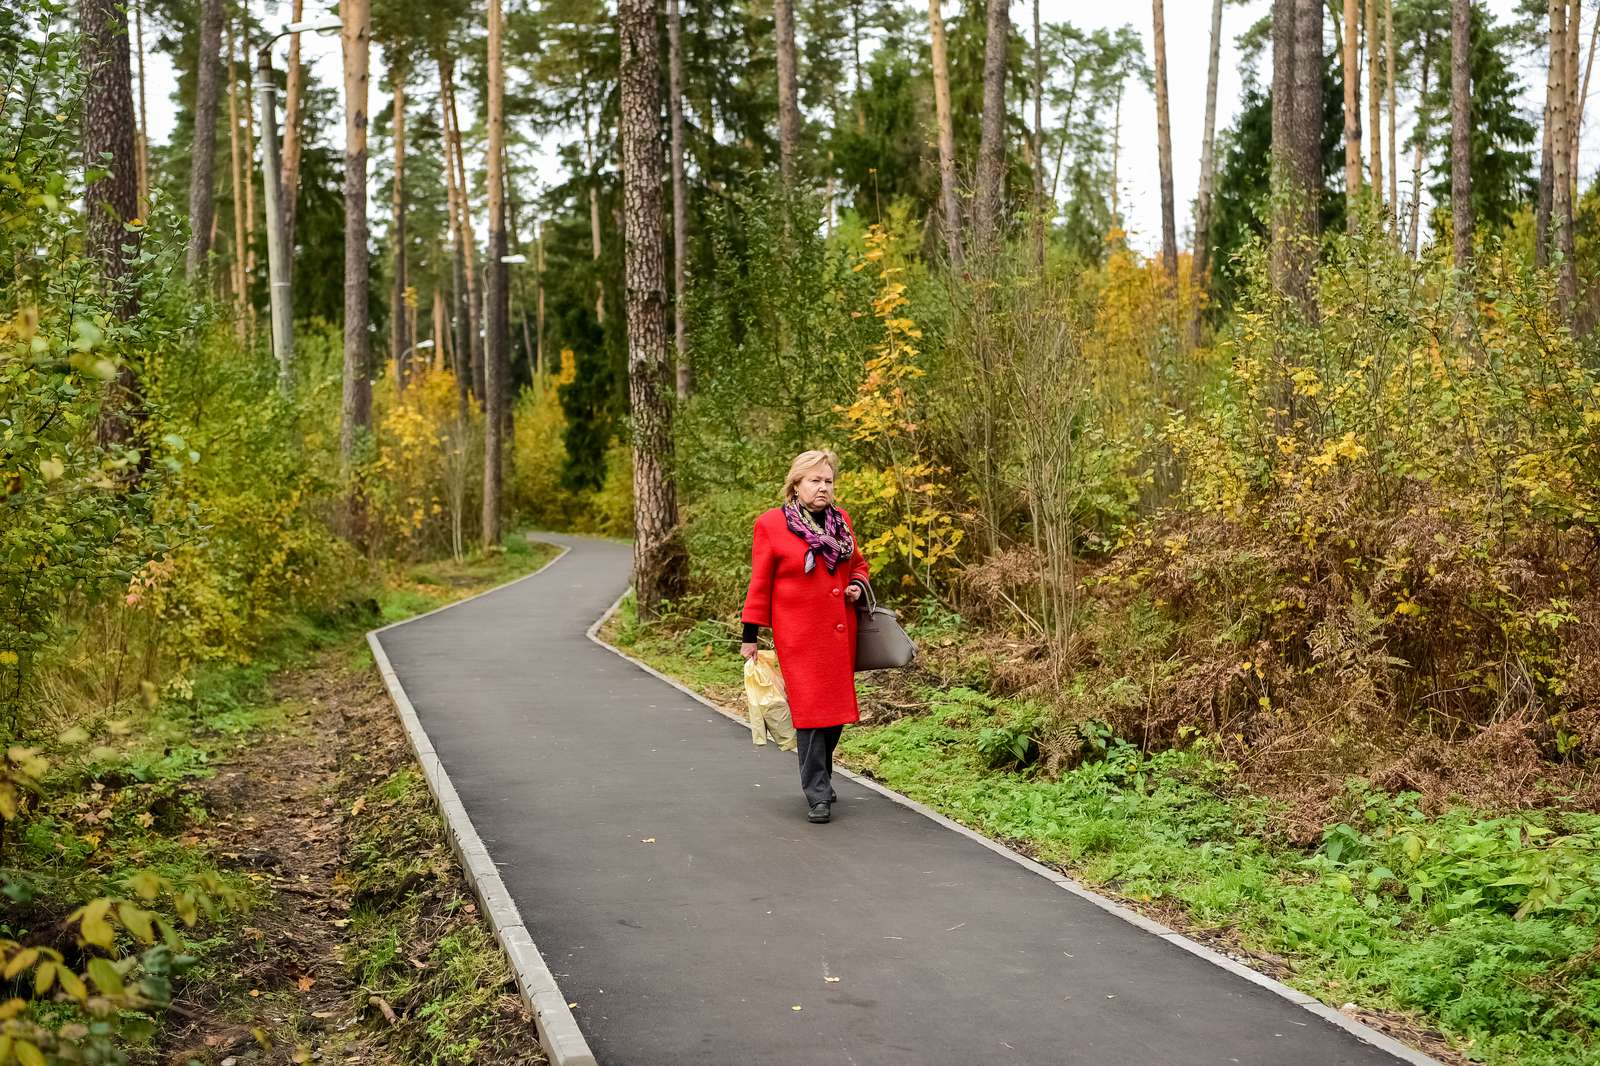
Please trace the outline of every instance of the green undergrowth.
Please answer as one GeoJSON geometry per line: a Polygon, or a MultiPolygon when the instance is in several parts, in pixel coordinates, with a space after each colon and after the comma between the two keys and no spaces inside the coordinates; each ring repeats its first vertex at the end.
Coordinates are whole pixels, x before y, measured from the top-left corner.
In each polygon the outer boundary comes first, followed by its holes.
{"type": "MultiPolygon", "coordinates": [[[[347,649],[349,670],[371,668],[364,631],[470,596],[535,570],[554,556],[556,548],[510,536],[502,550],[461,561],[392,566],[370,599],[317,614],[284,618],[269,641],[240,659],[202,665],[187,676],[142,685],[101,707],[62,708],[73,727],[55,738],[35,741],[47,768],[11,820],[0,826],[0,941],[61,948],[72,958],[77,937],[62,921],[71,911],[95,899],[133,899],[153,876],[164,886],[154,907],[182,932],[182,985],[204,984],[206,1001],[225,998],[231,976],[221,962],[270,891],[232,868],[211,841],[210,816],[198,785],[241,748],[269,735],[294,735],[293,705],[273,695],[273,678],[306,665],[314,655],[347,649]]],[[[159,1011],[126,1011],[110,1035],[109,1063],[150,1058],[159,1011]]],[[[70,1006],[42,1001],[34,1017],[48,1030],[73,1021],[70,1006]]],[[[439,1022],[441,1049],[459,1016],[439,1022]]],[[[117,951],[132,950],[127,930],[118,930],[117,951]]],[[[441,1051],[437,1061],[463,1061],[463,1055],[441,1051]]]]}
{"type": "MultiPolygon", "coordinates": [[[[917,700],[925,709],[885,724],[847,730],[838,753],[845,763],[995,839],[1003,840],[1197,934],[1282,960],[1279,977],[1330,1004],[1396,1012],[1442,1030],[1467,1057],[1491,1063],[1569,1066],[1600,1061],[1600,816],[1534,811],[1500,818],[1462,807],[1431,818],[1420,811],[1415,794],[1385,795],[1352,778],[1314,848],[1297,848],[1276,831],[1273,805],[1239,786],[1234,771],[1201,736],[1181,748],[1146,755],[1093,722],[1081,725],[1082,761],[1052,779],[1028,763],[1042,712],[1023,701],[995,699],[975,689],[922,686],[917,700]]],[[[736,700],[740,667],[728,627],[705,620],[689,627],[644,626],[626,609],[614,619],[607,636],[627,651],[710,695],[736,700]]]]}
{"type": "Polygon", "coordinates": [[[362,811],[353,837],[349,875],[354,896],[345,962],[360,990],[355,1010],[366,1011],[375,996],[395,1014],[395,1021],[385,1027],[385,1043],[407,1062],[435,1066],[468,1062],[531,1062],[537,1055],[536,1048],[503,1046],[506,1019],[520,1017],[521,1007],[509,967],[460,878],[441,823],[421,774],[409,763],[371,786],[359,800],[362,811]]]}

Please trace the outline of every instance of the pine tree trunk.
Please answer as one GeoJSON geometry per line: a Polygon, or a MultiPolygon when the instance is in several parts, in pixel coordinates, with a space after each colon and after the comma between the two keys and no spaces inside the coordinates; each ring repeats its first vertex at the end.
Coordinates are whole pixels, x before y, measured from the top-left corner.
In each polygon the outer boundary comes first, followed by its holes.
{"type": "Polygon", "coordinates": [[[1469,266],[1472,255],[1473,221],[1470,143],[1471,138],[1470,55],[1470,34],[1471,0],[1452,0],[1451,94],[1452,150],[1452,206],[1454,262],[1457,268],[1464,269],[1469,266]]]}
{"type": "MultiPolygon", "coordinates": [[[[1210,247],[1210,233],[1214,196],[1215,166],[1215,130],[1220,62],[1220,45],[1222,26],[1223,0],[1213,0],[1205,111],[1200,169],[1199,189],[1196,200],[1193,264],[1194,284],[1199,291],[1208,286],[1210,247]]],[[[1202,302],[1196,298],[1191,316],[1190,331],[1191,344],[1198,346],[1201,340],[1202,302]]]]}
{"type": "Polygon", "coordinates": [[[594,171],[594,144],[590,130],[590,118],[585,100],[583,118],[584,156],[588,187],[592,260],[595,265],[595,308],[597,323],[603,326],[605,319],[604,285],[599,265],[602,257],[602,236],[598,181],[594,171]]]}
{"type": "Polygon", "coordinates": [[[1119,202],[1120,178],[1119,174],[1120,160],[1120,117],[1124,88],[1124,84],[1118,81],[1114,109],[1110,190],[1110,200],[1112,224],[1113,229],[1121,230],[1121,220],[1119,202]]]}
{"type": "Polygon", "coordinates": [[[627,331],[635,499],[634,586],[640,617],[654,618],[664,600],[678,596],[684,588],[685,560],[681,544],[673,472],[672,414],[667,377],[661,186],[662,157],[658,120],[660,108],[658,45],[654,0],[619,0],[618,16],[621,45],[621,133],[622,137],[627,331]]]}
{"type": "Polygon", "coordinates": [[[1368,177],[1373,199],[1381,217],[1385,190],[1383,158],[1382,115],[1383,92],[1380,78],[1381,68],[1381,42],[1379,30],[1378,9],[1379,0],[1364,0],[1364,31],[1367,45],[1366,54],[1368,107],[1368,177]]]}
{"type": "Polygon", "coordinates": [[[774,0],[774,31],[776,58],[780,163],[780,175],[785,188],[792,191],[797,181],[797,162],[800,121],[798,103],[797,70],[793,0],[774,0]]]}
{"type": "MultiPolygon", "coordinates": [[[[1550,56],[1549,101],[1553,167],[1552,208],[1551,223],[1556,251],[1562,256],[1558,265],[1557,288],[1563,315],[1570,315],[1577,297],[1573,259],[1572,177],[1569,172],[1570,154],[1567,149],[1570,139],[1569,107],[1570,55],[1566,0],[1550,0],[1549,52],[1550,56]]],[[[1455,0],[1463,6],[1467,0],[1455,0]]]]}
{"type": "MultiPolygon", "coordinates": [[[[141,230],[125,231],[124,223],[138,216],[138,184],[129,46],[125,8],[118,0],[80,0],[81,64],[85,75],[83,95],[83,153],[86,169],[106,167],[105,175],[85,185],[83,198],[86,226],[84,251],[98,271],[115,315],[128,321],[139,311],[139,301],[131,286],[131,262],[141,243],[141,230]]],[[[125,358],[104,402],[97,428],[97,437],[102,446],[131,445],[145,416],[140,380],[125,358]]]]}
{"type": "Polygon", "coordinates": [[[1572,183],[1570,203],[1577,205],[1579,172],[1578,160],[1579,140],[1578,119],[1581,109],[1578,74],[1581,57],[1582,0],[1569,0],[1569,9],[1566,28],[1567,62],[1565,69],[1565,81],[1568,94],[1568,108],[1567,113],[1569,140],[1567,172],[1572,183]]]}
{"type": "MultiPolygon", "coordinates": [[[[1419,258],[1420,236],[1421,182],[1424,157],[1424,138],[1420,133],[1428,128],[1430,117],[1419,102],[1417,117],[1419,131],[1414,148],[1412,172],[1412,190],[1408,236],[1408,253],[1413,260],[1419,258]]],[[[1431,68],[1430,61],[1433,39],[1431,35],[1426,35],[1422,43],[1421,52],[1419,101],[1427,99],[1431,68]]]]}
{"type": "Polygon", "coordinates": [[[214,166],[215,162],[215,139],[219,102],[220,54],[222,31],[222,0],[200,0],[200,25],[197,64],[193,143],[190,155],[190,180],[188,200],[190,236],[186,251],[186,276],[197,282],[206,268],[210,252],[215,211],[214,166]]]}
{"type": "Polygon", "coordinates": [[[146,102],[146,80],[143,16],[143,0],[135,0],[133,7],[135,15],[135,40],[138,82],[138,130],[135,148],[138,170],[138,210],[140,218],[147,218],[149,211],[150,181],[148,118],[146,102]]]}
{"type": "Polygon", "coordinates": [[[1387,142],[1389,189],[1389,204],[1388,219],[1395,246],[1399,248],[1398,214],[1399,210],[1397,136],[1397,109],[1393,7],[1393,0],[1384,0],[1384,48],[1387,115],[1387,142]]]}
{"type": "Polygon", "coordinates": [[[1010,30],[1009,0],[987,0],[987,20],[980,141],[974,214],[974,234],[976,243],[985,253],[990,252],[997,235],[1003,204],[1005,172],[1006,62],[1010,30]]]}
{"type": "Polygon", "coordinates": [[[1358,60],[1359,50],[1358,0],[1344,0],[1343,9],[1342,56],[1346,203],[1346,231],[1353,234],[1357,228],[1360,210],[1362,184],[1361,167],[1361,137],[1359,103],[1359,80],[1358,60]]]}
{"type": "Polygon", "coordinates": [[[1165,39],[1164,0],[1152,0],[1154,40],[1154,64],[1159,168],[1161,192],[1163,266],[1169,282],[1175,293],[1178,280],[1177,244],[1175,214],[1175,202],[1165,39]]]}
{"type": "Polygon", "coordinates": [[[497,547],[501,538],[500,513],[506,372],[508,368],[508,307],[505,264],[501,261],[506,253],[505,209],[503,190],[504,85],[501,0],[488,0],[487,67],[487,175],[488,253],[485,265],[487,304],[484,410],[485,418],[482,526],[484,549],[497,547]]]}
{"type": "Polygon", "coordinates": [[[440,60],[441,90],[446,99],[446,166],[453,170],[457,199],[457,239],[464,258],[466,318],[468,327],[466,355],[471,391],[481,407],[485,396],[484,357],[485,341],[483,334],[476,261],[475,232],[472,225],[470,195],[466,181],[465,162],[453,81],[453,64],[446,60],[440,60]]]}
{"type": "Polygon", "coordinates": [[[535,331],[536,361],[540,371],[548,373],[550,369],[544,344],[545,334],[545,290],[543,281],[545,269],[545,255],[542,223],[537,223],[535,240],[536,244],[536,316],[535,331]]]}
{"type": "Polygon", "coordinates": [[[226,44],[229,59],[227,63],[232,203],[234,227],[231,272],[235,312],[235,331],[240,340],[244,340],[245,312],[247,299],[245,265],[245,205],[239,131],[239,85],[233,23],[229,23],[226,44]]]}
{"type": "MultiPolygon", "coordinates": [[[[668,0],[669,90],[673,232],[673,307],[677,394],[680,400],[689,398],[692,387],[692,368],[687,344],[686,293],[688,242],[687,198],[685,170],[685,130],[683,106],[683,59],[679,0],[668,0]]],[[[538,297],[542,301],[542,274],[538,297]]]]}
{"type": "MultiPolygon", "coordinates": [[[[280,189],[280,216],[283,233],[283,247],[287,253],[287,276],[292,279],[294,259],[296,210],[298,201],[299,177],[302,151],[301,122],[302,101],[304,90],[304,69],[301,60],[300,34],[291,34],[289,40],[286,82],[280,189]]],[[[292,20],[298,22],[303,18],[304,0],[292,0],[292,20]]]]}
{"type": "MultiPolygon", "coordinates": [[[[357,448],[371,424],[370,354],[368,301],[367,142],[370,45],[370,0],[340,0],[345,115],[344,188],[345,227],[344,254],[343,391],[341,413],[341,455],[347,476],[353,474],[357,448]]],[[[358,492],[352,485],[350,507],[350,532],[359,544],[365,539],[365,516],[358,492]]]]}
{"type": "Polygon", "coordinates": [[[255,109],[252,104],[255,99],[254,66],[250,61],[250,44],[248,22],[241,26],[240,58],[243,71],[243,93],[240,106],[244,117],[244,137],[241,147],[245,196],[245,265],[244,269],[246,308],[253,334],[255,306],[251,297],[257,271],[255,181],[256,168],[255,157],[256,136],[255,109]]]}
{"type": "Polygon", "coordinates": [[[403,67],[394,61],[397,57],[391,56],[390,76],[393,83],[393,174],[391,207],[393,218],[393,226],[391,235],[393,280],[390,339],[391,357],[395,362],[398,388],[404,390],[409,376],[406,352],[413,342],[405,312],[408,281],[405,173],[405,76],[403,67]]]}
{"type": "Polygon", "coordinates": [[[1317,312],[1312,288],[1318,252],[1318,206],[1322,185],[1321,148],[1322,118],[1322,66],[1323,12],[1321,0],[1274,0],[1273,25],[1273,96],[1272,135],[1275,196],[1272,225],[1271,270],[1275,286],[1299,304],[1304,314],[1311,317],[1317,312]]]}
{"type": "Polygon", "coordinates": [[[445,306],[439,289],[435,288],[432,293],[431,310],[431,329],[430,338],[433,342],[433,369],[443,369],[445,356],[451,345],[445,323],[445,306]]]}
{"type": "Polygon", "coordinates": [[[932,61],[932,70],[938,139],[941,215],[947,254],[952,269],[960,271],[963,263],[960,222],[960,212],[956,188],[956,170],[947,43],[941,9],[942,0],[928,0],[932,61]]]}

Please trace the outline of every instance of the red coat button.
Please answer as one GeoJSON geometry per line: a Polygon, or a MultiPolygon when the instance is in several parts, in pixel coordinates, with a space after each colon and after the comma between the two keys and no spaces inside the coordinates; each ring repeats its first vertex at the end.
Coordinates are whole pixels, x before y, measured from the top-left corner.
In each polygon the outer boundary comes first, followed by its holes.
{"type": "Polygon", "coordinates": [[[845,629],[845,625],[842,623],[836,623],[835,628],[837,632],[843,632],[845,629]]]}
{"type": "Polygon", "coordinates": [[[831,594],[837,597],[841,595],[841,590],[836,587],[831,590],[831,594]]]}

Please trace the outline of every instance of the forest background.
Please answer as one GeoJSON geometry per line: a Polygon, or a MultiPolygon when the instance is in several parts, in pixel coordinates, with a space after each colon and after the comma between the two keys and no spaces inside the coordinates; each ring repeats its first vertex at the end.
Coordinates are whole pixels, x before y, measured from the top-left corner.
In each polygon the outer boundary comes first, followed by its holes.
{"type": "Polygon", "coordinates": [[[497,551],[509,529],[542,526],[635,538],[635,603],[616,638],[716,693],[729,689],[751,525],[795,451],[832,445],[845,457],[841,483],[883,592],[910,616],[926,652],[916,673],[873,683],[848,757],[906,791],[1243,953],[1332,1004],[1351,1004],[1438,1053],[1501,1062],[1591,1062],[1599,1013],[1600,591],[1595,588],[1600,201],[1580,147],[1600,16],[1580,1],[1304,0],[1205,5],[1210,33],[1170,37],[1159,0],[1146,26],[1084,29],[1005,0],[924,8],[872,0],[753,4],[343,0],[335,71],[303,63],[305,33],[276,40],[286,12],[244,3],[33,3],[0,14],[5,95],[0,111],[5,525],[0,531],[0,705],[8,752],[0,788],[6,891],[32,908],[6,926],[5,1061],[142,1038],[126,1020],[170,1000],[190,926],[227,893],[225,873],[88,875],[60,859],[85,838],[83,795],[118,787],[118,741],[308,626],[362,625],[397,567],[497,551]],[[1180,246],[1169,98],[1205,99],[1190,231],[1180,246]],[[291,248],[293,353],[273,342],[268,226],[291,248]],[[283,195],[270,206],[261,179],[264,82],[281,94],[283,195]],[[1147,243],[1129,240],[1123,190],[1131,167],[1156,195],[1147,243]],[[1214,122],[1224,37],[1241,77],[1232,122],[1214,122]],[[1174,83],[1168,51],[1204,52],[1205,81],[1174,83]],[[170,101],[152,101],[144,80],[158,54],[174,73],[170,101]],[[1155,102],[1153,129],[1130,120],[1144,85],[1155,102]],[[164,142],[143,136],[162,106],[174,114],[164,142]]]}

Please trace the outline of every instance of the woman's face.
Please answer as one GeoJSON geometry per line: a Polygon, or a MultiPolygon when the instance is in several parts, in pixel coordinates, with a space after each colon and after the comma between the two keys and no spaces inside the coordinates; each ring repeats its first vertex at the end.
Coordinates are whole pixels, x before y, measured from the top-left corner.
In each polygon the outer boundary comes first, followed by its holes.
{"type": "Polygon", "coordinates": [[[826,463],[819,463],[804,474],[796,487],[796,495],[803,506],[813,510],[817,510],[831,503],[833,499],[834,475],[830,466],[826,463]]]}

